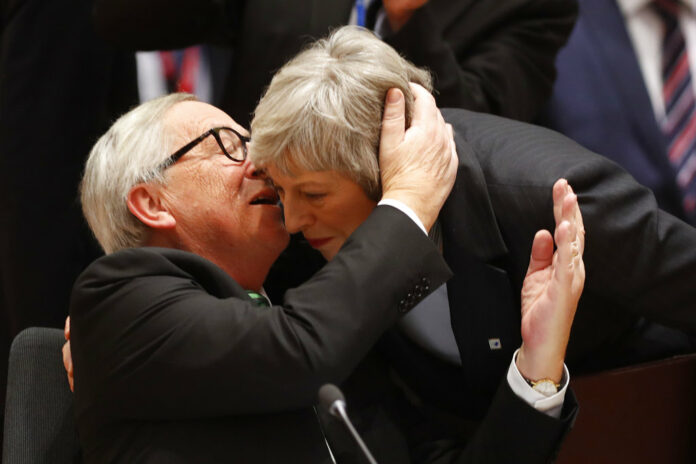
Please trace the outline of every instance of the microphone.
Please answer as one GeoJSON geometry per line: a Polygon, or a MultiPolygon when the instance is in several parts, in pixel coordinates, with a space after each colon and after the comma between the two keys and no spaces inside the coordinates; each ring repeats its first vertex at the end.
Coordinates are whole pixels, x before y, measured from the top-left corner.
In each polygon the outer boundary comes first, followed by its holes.
{"type": "Polygon", "coordinates": [[[344,395],[338,387],[332,384],[324,384],[319,390],[318,396],[320,405],[327,410],[329,414],[340,419],[345,425],[361,449],[370,464],[378,464],[372,455],[369,450],[352,424],[346,412],[346,404],[344,395]]]}

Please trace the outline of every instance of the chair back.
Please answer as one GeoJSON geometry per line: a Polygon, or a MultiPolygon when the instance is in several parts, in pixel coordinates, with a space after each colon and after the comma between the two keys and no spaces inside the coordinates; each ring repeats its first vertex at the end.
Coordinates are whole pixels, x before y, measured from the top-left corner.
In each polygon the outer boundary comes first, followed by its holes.
{"type": "Polygon", "coordinates": [[[61,348],[64,342],[63,333],[60,329],[46,328],[28,328],[19,333],[12,343],[9,360],[7,392],[5,410],[2,463],[7,464],[59,464],[80,462],[80,455],[73,412],[73,401],[63,366],[61,348]]]}
{"type": "Polygon", "coordinates": [[[571,385],[576,394],[580,408],[575,424],[561,448],[557,462],[561,464],[644,463],[696,463],[696,353],[653,362],[572,378],[571,385]]]}

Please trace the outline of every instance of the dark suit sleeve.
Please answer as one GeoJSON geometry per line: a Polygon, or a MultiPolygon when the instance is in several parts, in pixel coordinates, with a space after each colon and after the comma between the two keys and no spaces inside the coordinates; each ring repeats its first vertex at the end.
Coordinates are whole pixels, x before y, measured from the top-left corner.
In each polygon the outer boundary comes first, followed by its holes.
{"type": "MultiPolygon", "coordinates": [[[[439,287],[451,274],[435,246],[410,219],[394,208],[381,205],[350,238],[336,257],[306,284],[288,292],[284,305],[267,309],[254,307],[236,284],[235,297],[221,298],[214,295],[221,279],[193,279],[196,265],[190,265],[186,274],[153,252],[144,259],[132,261],[106,257],[87,270],[76,283],[71,306],[75,386],[78,414],[81,406],[99,402],[101,412],[119,417],[153,419],[205,417],[286,410],[313,405],[318,387],[326,382],[339,383],[346,378],[382,333],[398,319],[400,302],[418,286],[439,287]],[[138,278],[103,277],[136,274],[138,278]]],[[[148,255],[148,249],[125,251],[134,256],[148,255]]]]}
{"type": "Polygon", "coordinates": [[[438,106],[464,108],[482,112],[488,112],[520,120],[532,120],[550,95],[555,75],[554,61],[557,52],[564,44],[572,29],[577,11],[576,2],[569,0],[478,1],[462,2],[432,0],[414,14],[407,24],[395,35],[385,40],[417,65],[429,68],[435,74],[435,86],[438,106]]]}
{"type": "Polygon", "coordinates": [[[586,293],[581,299],[578,315],[585,316],[581,312],[605,306],[607,311],[598,316],[608,321],[619,316],[614,312],[619,311],[624,314],[644,316],[660,323],[696,333],[696,228],[659,209],[654,196],[648,189],[640,185],[620,167],[600,156],[567,171],[567,178],[577,192],[587,232],[585,258],[587,272],[586,293]]]}
{"type": "MultiPolygon", "coordinates": [[[[544,147],[528,157],[529,166],[545,169],[550,184],[554,178],[566,177],[577,194],[586,230],[586,246],[584,255],[587,277],[575,320],[569,353],[575,351],[574,343],[591,343],[591,338],[598,340],[610,338],[612,330],[631,329],[636,317],[641,316],[666,325],[696,333],[696,228],[659,209],[653,193],[639,184],[618,165],[600,156],[591,153],[580,146],[557,134],[539,132],[540,137],[547,137],[544,147]],[[580,331],[584,334],[577,341],[573,334],[580,331]],[[535,156],[542,157],[545,161],[533,161],[535,156]]],[[[544,215],[529,211],[529,217],[539,221],[544,215]]],[[[517,147],[522,149],[529,139],[519,138],[517,147]]]]}
{"type": "Polygon", "coordinates": [[[507,381],[503,380],[483,421],[469,441],[449,441],[445,440],[421,445],[415,450],[414,463],[423,464],[509,463],[545,463],[552,462],[558,453],[562,442],[574,423],[578,410],[578,405],[574,393],[568,388],[560,418],[555,419],[535,409],[513,393],[507,381]]]}

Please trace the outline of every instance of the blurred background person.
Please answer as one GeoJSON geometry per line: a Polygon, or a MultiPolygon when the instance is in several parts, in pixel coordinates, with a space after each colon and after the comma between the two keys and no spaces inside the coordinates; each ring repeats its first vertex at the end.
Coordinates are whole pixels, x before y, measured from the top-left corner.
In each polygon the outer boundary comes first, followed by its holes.
{"type": "Polygon", "coordinates": [[[580,0],[579,19],[568,43],[557,58],[558,77],[550,103],[543,113],[540,123],[565,134],[591,150],[608,157],[621,165],[639,181],[654,191],[659,207],[696,226],[696,114],[694,100],[696,81],[692,78],[696,72],[696,2],[692,0],[580,0]]]}
{"type": "Polygon", "coordinates": [[[260,0],[249,2],[238,0],[214,1],[100,0],[96,2],[95,19],[98,32],[111,43],[127,50],[171,49],[207,42],[225,46],[232,52],[229,62],[215,65],[228,67],[221,101],[214,101],[243,126],[248,126],[256,103],[276,70],[313,39],[325,36],[330,29],[350,23],[373,29],[401,53],[417,65],[427,67],[434,73],[437,105],[467,108],[530,121],[535,116],[550,93],[555,73],[553,65],[555,54],[565,42],[574,22],[577,7],[572,0],[383,0],[346,0],[327,2],[260,0]]]}
{"type": "Polygon", "coordinates": [[[83,221],[77,197],[77,188],[86,156],[97,137],[106,130],[115,118],[137,102],[135,63],[132,53],[117,51],[107,45],[95,34],[91,20],[92,2],[64,2],[49,0],[3,0],[0,9],[0,222],[0,400],[4,405],[8,354],[11,340],[21,329],[31,326],[61,327],[67,313],[70,290],[77,275],[101,252],[83,221]]]}

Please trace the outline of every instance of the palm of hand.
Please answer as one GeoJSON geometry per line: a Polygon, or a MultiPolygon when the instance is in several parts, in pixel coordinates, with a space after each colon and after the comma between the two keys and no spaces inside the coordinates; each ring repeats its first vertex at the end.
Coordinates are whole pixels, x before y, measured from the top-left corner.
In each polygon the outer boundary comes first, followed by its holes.
{"type": "Polygon", "coordinates": [[[561,179],[554,186],[554,212],[556,227],[553,239],[550,232],[543,230],[537,232],[533,241],[529,267],[523,285],[521,295],[521,332],[523,343],[517,362],[520,372],[527,378],[537,379],[546,378],[561,379],[563,361],[573,320],[585,279],[585,273],[582,255],[584,248],[584,228],[576,197],[565,180],[561,179]],[[558,248],[554,253],[554,237],[558,248]]]}
{"type": "Polygon", "coordinates": [[[558,306],[556,288],[552,285],[553,269],[551,265],[528,273],[524,281],[521,294],[521,334],[525,344],[530,347],[541,345],[549,332],[554,308],[558,306]]]}

